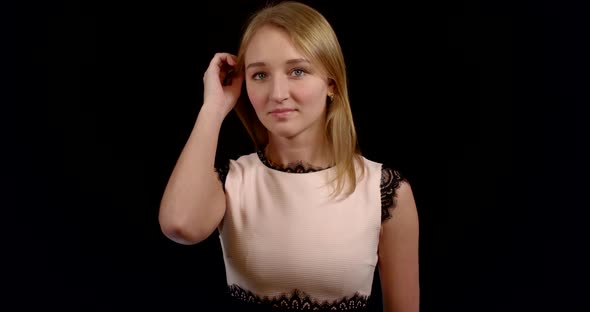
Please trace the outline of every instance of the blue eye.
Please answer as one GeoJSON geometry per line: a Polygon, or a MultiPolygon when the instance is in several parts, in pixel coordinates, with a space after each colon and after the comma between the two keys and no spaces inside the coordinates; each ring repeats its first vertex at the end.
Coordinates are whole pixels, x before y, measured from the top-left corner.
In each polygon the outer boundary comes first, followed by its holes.
{"type": "Polygon", "coordinates": [[[295,76],[300,77],[304,76],[305,72],[303,69],[294,69],[292,72],[295,76]]]}
{"type": "Polygon", "coordinates": [[[255,80],[260,80],[265,78],[267,74],[260,72],[253,74],[252,77],[255,80]]]}

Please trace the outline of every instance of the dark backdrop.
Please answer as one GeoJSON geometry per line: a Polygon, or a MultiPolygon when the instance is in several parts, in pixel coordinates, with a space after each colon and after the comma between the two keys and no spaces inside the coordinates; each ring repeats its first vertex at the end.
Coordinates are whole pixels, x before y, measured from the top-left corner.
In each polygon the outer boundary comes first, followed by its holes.
{"type": "MultiPolygon", "coordinates": [[[[362,150],[367,158],[393,165],[407,176],[414,189],[421,223],[420,254],[422,311],[528,311],[577,306],[582,289],[575,280],[584,270],[573,269],[575,264],[582,264],[580,246],[581,228],[567,212],[584,208],[572,191],[585,190],[581,172],[588,166],[572,164],[583,159],[587,129],[580,107],[584,100],[572,92],[586,83],[578,79],[584,65],[583,23],[575,11],[556,11],[545,5],[509,6],[437,2],[393,3],[387,8],[375,2],[306,1],[323,12],[338,33],[348,68],[350,96],[362,150]]],[[[110,2],[64,2],[20,7],[8,20],[15,22],[8,33],[10,57],[27,59],[22,65],[7,64],[11,75],[6,87],[7,103],[23,118],[5,131],[14,147],[8,149],[6,201],[7,251],[9,279],[20,303],[81,311],[160,308],[166,311],[210,311],[226,290],[223,261],[217,233],[199,245],[182,246],[166,239],[160,231],[157,218],[160,198],[176,160],[192,128],[202,100],[202,74],[216,51],[236,52],[241,28],[248,15],[265,1],[215,1],[184,3],[136,1],[110,2]]],[[[223,124],[218,158],[234,157],[252,151],[252,143],[233,112],[223,124]]],[[[378,307],[381,293],[376,279],[374,299],[378,307]]]]}

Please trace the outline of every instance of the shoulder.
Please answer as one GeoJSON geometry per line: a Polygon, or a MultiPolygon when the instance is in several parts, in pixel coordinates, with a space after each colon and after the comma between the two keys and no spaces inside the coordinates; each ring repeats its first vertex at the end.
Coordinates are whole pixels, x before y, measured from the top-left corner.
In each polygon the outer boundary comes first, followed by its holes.
{"type": "Polygon", "coordinates": [[[229,158],[217,161],[216,160],[215,169],[222,184],[225,185],[228,175],[236,176],[241,176],[248,169],[253,167],[256,164],[258,157],[256,152],[245,155],[242,155],[236,158],[238,159],[229,158]]]}
{"type": "Polygon", "coordinates": [[[357,153],[357,158],[355,159],[359,160],[358,163],[360,165],[366,169],[373,169],[380,170],[382,164],[373,160],[369,159],[362,155],[358,155],[357,153]]]}
{"type": "Polygon", "coordinates": [[[400,210],[405,210],[405,207],[414,205],[414,195],[409,181],[398,170],[385,166],[382,171],[381,189],[382,211],[382,222],[396,217],[400,210]]]}
{"type": "Polygon", "coordinates": [[[385,162],[382,162],[370,159],[362,155],[358,155],[362,163],[365,168],[376,169],[380,171],[382,175],[388,178],[392,177],[391,178],[395,180],[402,180],[404,179],[400,171],[393,166],[385,162]]]}
{"type": "Polygon", "coordinates": [[[381,187],[389,189],[396,190],[403,184],[408,182],[399,170],[385,164],[381,165],[381,187]]]}
{"type": "Polygon", "coordinates": [[[398,201],[400,197],[407,196],[409,191],[411,194],[411,189],[408,181],[401,172],[401,171],[388,164],[383,163],[379,163],[380,179],[381,211],[382,222],[391,218],[393,211],[398,205],[398,201]]]}
{"type": "Polygon", "coordinates": [[[260,161],[257,153],[255,152],[249,154],[240,156],[236,160],[230,159],[229,162],[230,167],[247,168],[251,167],[259,163],[260,163],[260,161]]]}
{"type": "Polygon", "coordinates": [[[227,158],[221,159],[216,161],[215,167],[219,169],[224,168],[228,170],[233,168],[240,167],[248,167],[253,165],[257,162],[258,158],[257,154],[258,153],[254,152],[249,154],[243,155],[233,158],[227,158]]]}
{"type": "Polygon", "coordinates": [[[371,170],[379,174],[381,178],[381,187],[396,189],[403,183],[407,183],[406,179],[399,170],[392,166],[388,164],[368,159],[362,155],[360,158],[362,161],[365,169],[371,170]]]}

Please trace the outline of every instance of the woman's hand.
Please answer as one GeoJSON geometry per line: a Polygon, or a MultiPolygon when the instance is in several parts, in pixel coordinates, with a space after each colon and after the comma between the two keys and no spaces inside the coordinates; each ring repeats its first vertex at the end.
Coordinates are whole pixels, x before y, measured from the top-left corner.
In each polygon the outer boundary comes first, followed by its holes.
{"type": "Polygon", "coordinates": [[[238,74],[240,71],[235,69],[237,58],[236,56],[228,53],[216,53],[210,62],[209,66],[205,73],[203,78],[204,88],[204,99],[203,108],[213,112],[221,114],[224,118],[234,107],[240,94],[243,80],[242,76],[238,74]]]}

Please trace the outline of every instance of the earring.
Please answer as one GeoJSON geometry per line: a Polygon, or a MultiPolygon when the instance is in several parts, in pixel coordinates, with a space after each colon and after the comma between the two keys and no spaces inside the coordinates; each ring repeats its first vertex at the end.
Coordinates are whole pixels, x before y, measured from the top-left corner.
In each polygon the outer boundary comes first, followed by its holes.
{"type": "Polygon", "coordinates": [[[330,102],[333,102],[334,96],[334,94],[328,94],[328,96],[330,100],[330,102]]]}

